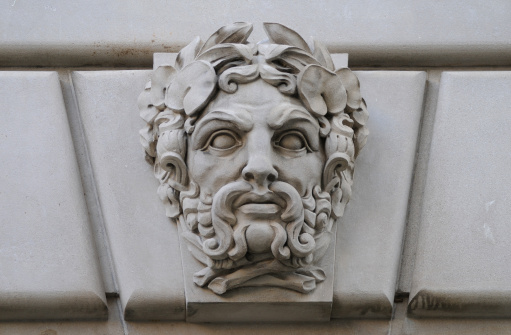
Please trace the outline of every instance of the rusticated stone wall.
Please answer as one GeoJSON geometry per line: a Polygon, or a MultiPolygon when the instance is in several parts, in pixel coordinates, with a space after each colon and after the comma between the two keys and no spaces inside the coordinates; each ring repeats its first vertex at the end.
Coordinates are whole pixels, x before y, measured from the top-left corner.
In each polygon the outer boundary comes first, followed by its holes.
{"type": "Polygon", "coordinates": [[[241,333],[436,334],[507,334],[511,328],[511,172],[511,5],[506,1],[453,3],[347,1],[305,2],[241,2],[225,1],[169,3],[161,1],[138,2],[50,1],[35,3],[11,0],[0,5],[0,155],[0,334],[79,334],[241,333]],[[368,143],[358,158],[352,199],[337,228],[334,298],[330,322],[315,324],[193,324],[185,322],[185,300],[181,258],[176,227],[167,218],[154,190],[157,186],[139,144],[138,133],[144,122],[138,116],[137,97],[148,80],[155,52],[176,52],[198,34],[205,38],[220,26],[235,21],[253,21],[255,28],[252,41],[263,39],[261,21],[280,22],[324,42],[341,63],[349,52],[349,65],[357,74],[370,111],[368,143]]]}

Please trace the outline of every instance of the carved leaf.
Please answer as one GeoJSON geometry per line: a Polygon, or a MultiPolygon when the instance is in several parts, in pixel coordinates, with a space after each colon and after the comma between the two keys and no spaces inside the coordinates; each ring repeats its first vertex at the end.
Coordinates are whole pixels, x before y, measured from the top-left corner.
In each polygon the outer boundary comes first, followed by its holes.
{"type": "Polygon", "coordinates": [[[282,44],[287,45],[294,46],[311,53],[311,51],[309,47],[303,38],[297,33],[293,30],[283,25],[276,23],[263,23],[263,26],[271,42],[275,44],[282,44]]]}
{"type": "Polygon", "coordinates": [[[188,115],[192,115],[204,107],[212,94],[214,93],[217,78],[214,70],[209,63],[202,61],[197,61],[188,65],[181,71],[177,75],[168,88],[165,103],[171,109],[178,112],[184,111],[188,115]]]}
{"type": "Polygon", "coordinates": [[[264,56],[268,62],[272,62],[279,71],[286,72],[298,73],[310,64],[315,64],[320,65],[320,63],[308,53],[301,49],[296,47],[284,45],[270,45],[266,46],[260,47],[260,51],[264,56]]]}
{"type": "Polygon", "coordinates": [[[148,125],[147,125],[139,131],[140,137],[140,141],[145,150],[148,155],[152,157],[156,157],[156,146],[155,139],[152,127],[148,125]]]}
{"type": "Polygon", "coordinates": [[[177,70],[180,70],[193,61],[194,61],[201,47],[202,42],[199,36],[196,37],[196,38],[180,51],[176,59],[176,61],[175,66],[177,70]]]}
{"type": "Polygon", "coordinates": [[[298,92],[306,108],[312,113],[316,115],[324,115],[328,112],[335,115],[343,112],[346,105],[346,92],[340,78],[334,73],[318,65],[308,65],[299,75],[297,79],[298,85],[298,92]]]}
{"type": "Polygon", "coordinates": [[[237,60],[243,60],[249,63],[252,58],[253,54],[253,45],[247,45],[227,43],[228,44],[220,44],[213,46],[197,57],[197,60],[200,60],[208,62],[216,69],[218,69],[225,64],[237,60]]]}
{"type": "Polygon", "coordinates": [[[354,73],[350,69],[346,68],[340,68],[334,72],[341,78],[343,84],[346,89],[347,93],[347,104],[350,108],[355,109],[359,108],[362,101],[362,97],[360,91],[360,84],[358,79],[354,73]]]}
{"type": "Polygon", "coordinates": [[[170,84],[176,74],[176,70],[171,66],[160,66],[152,72],[151,77],[151,100],[153,105],[158,109],[163,110],[165,105],[164,103],[166,87],[170,84]]]}
{"type": "Polygon", "coordinates": [[[153,106],[152,101],[150,89],[145,89],[139,96],[137,101],[139,110],[140,110],[140,115],[145,122],[151,125],[155,119],[160,111],[155,107],[153,106]]]}
{"type": "Polygon", "coordinates": [[[249,23],[241,22],[236,22],[236,23],[222,27],[209,37],[200,50],[199,55],[206,51],[210,48],[218,44],[233,43],[244,44],[247,40],[251,33],[253,29],[253,25],[249,23]]]}
{"type": "Polygon", "coordinates": [[[335,67],[332,59],[330,54],[327,49],[323,44],[318,41],[314,40],[314,50],[313,55],[323,66],[332,71],[334,71],[335,67]]]}

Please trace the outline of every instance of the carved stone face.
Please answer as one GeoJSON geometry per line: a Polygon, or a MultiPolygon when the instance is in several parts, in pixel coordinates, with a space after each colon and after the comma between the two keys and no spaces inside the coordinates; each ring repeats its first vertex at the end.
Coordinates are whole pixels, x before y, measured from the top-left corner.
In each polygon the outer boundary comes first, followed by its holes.
{"type": "Polygon", "coordinates": [[[347,68],[336,69],[326,47],[316,41],[309,45],[293,30],[275,23],[264,23],[270,43],[247,43],[253,25],[239,22],[221,28],[204,43],[198,37],[179,53],[174,66],[164,65],[157,67],[138,102],[142,118],[148,123],[140,132],[147,159],[160,183],[157,193],[165,205],[166,214],[180,226],[182,240],[194,258],[205,267],[193,274],[193,282],[220,295],[234,288],[260,286],[282,287],[305,293],[311,291],[326,278],[321,260],[327,251],[334,234],[333,225],[342,215],[351,193],[355,158],[365,143],[368,133],[366,126],[368,115],[356,76],[347,68]]]}
{"type": "Polygon", "coordinates": [[[189,141],[187,165],[191,179],[198,183],[202,196],[214,196],[221,188],[230,183],[238,181],[245,181],[252,187],[245,199],[240,195],[233,208],[239,225],[249,224],[247,232],[248,251],[252,253],[268,252],[273,238],[273,229],[268,225],[268,221],[278,221],[284,209],[283,200],[278,198],[270,189],[272,182],[281,181],[290,185],[303,197],[312,194],[313,187],[321,184],[322,171],[325,161],[323,147],[320,142],[318,121],[304,107],[298,99],[284,95],[276,88],[261,80],[257,80],[251,83],[239,85],[237,92],[233,94],[221,92],[209,103],[196,123],[195,129],[189,141]]]}

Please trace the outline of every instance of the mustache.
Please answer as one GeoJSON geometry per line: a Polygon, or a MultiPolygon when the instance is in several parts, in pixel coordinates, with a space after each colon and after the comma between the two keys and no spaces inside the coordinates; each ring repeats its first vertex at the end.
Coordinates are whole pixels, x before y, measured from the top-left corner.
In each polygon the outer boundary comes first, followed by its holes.
{"type": "Polygon", "coordinates": [[[315,241],[312,235],[301,230],[304,224],[304,209],[301,196],[293,186],[284,182],[276,181],[270,184],[267,192],[261,194],[253,192],[252,185],[245,181],[237,181],[223,186],[214,196],[211,209],[212,225],[215,232],[214,236],[204,241],[203,250],[208,256],[215,260],[223,260],[229,258],[236,261],[244,257],[247,252],[247,243],[245,234],[248,224],[238,225],[234,231],[233,227],[238,222],[234,213],[236,208],[250,203],[263,204],[269,203],[276,204],[283,209],[280,219],[285,223],[285,228],[280,224],[274,222],[270,224],[275,234],[271,246],[271,253],[280,261],[297,264],[296,258],[310,258],[315,246],[315,241]]]}

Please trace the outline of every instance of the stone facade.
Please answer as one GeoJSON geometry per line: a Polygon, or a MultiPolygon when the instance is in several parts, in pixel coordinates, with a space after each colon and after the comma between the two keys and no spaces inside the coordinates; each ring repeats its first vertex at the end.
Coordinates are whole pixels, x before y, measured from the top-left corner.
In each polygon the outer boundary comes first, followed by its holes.
{"type": "Polygon", "coordinates": [[[511,288],[510,175],[511,77],[511,6],[507,1],[450,3],[390,2],[287,2],[236,3],[229,1],[170,3],[157,1],[140,3],[47,1],[34,4],[13,0],[0,4],[0,106],[5,119],[0,125],[2,162],[0,166],[0,334],[82,334],[239,333],[270,334],[275,332],[357,334],[507,334],[511,328],[511,288]],[[337,67],[346,67],[346,52],[371,113],[367,125],[371,133],[356,162],[351,200],[337,226],[331,281],[331,305],[318,308],[318,322],[295,324],[297,315],[307,314],[317,303],[304,300],[284,312],[278,308],[266,310],[280,323],[236,323],[236,308],[250,315],[251,307],[239,301],[237,307],[214,316],[216,324],[196,323],[206,320],[190,312],[190,295],[181,255],[178,227],[165,217],[166,208],[155,192],[159,184],[150,165],[144,161],[138,131],[146,124],[139,116],[136,99],[150,78],[153,61],[157,64],[174,63],[176,53],[198,34],[205,39],[220,26],[242,20],[254,23],[253,42],[265,39],[262,22],[280,22],[326,44],[337,67]]]}

